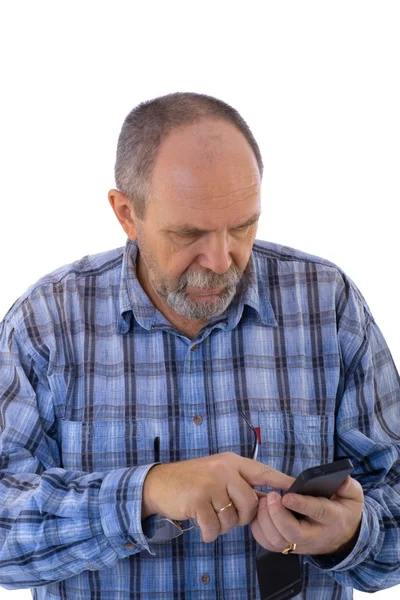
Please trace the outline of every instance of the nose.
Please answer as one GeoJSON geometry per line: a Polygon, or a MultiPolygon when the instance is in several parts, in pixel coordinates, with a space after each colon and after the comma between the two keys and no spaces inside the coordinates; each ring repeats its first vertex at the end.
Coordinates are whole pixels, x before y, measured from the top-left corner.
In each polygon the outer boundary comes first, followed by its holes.
{"type": "Polygon", "coordinates": [[[221,274],[227,271],[232,263],[232,259],[230,255],[229,241],[225,233],[210,233],[206,237],[202,251],[197,261],[201,267],[206,268],[216,273],[221,274]]]}

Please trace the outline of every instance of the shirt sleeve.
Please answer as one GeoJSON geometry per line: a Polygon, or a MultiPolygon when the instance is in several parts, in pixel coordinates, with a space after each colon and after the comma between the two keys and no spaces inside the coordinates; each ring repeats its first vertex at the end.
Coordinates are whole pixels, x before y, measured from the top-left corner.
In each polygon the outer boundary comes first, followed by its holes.
{"type": "Polygon", "coordinates": [[[341,290],[339,313],[339,335],[343,365],[343,380],[338,399],[336,425],[336,458],[349,457],[354,465],[353,477],[362,485],[365,501],[358,540],[350,553],[342,559],[322,556],[305,557],[305,562],[309,562],[326,571],[339,583],[366,592],[373,592],[394,586],[400,582],[400,378],[387,344],[362,295],[350,279],[350,286],[341,290]]]}
{"type": "Polygon", "coordinates": [[[48,381],[39,357],[35,357],[27,342],[26,334],[22,338],[12,321],[0,323],[0,586],[9,589],[37,587],[68,578],[85,570],[96,570],[111,567],[120,559],[138,553],[144,548],[151,552],[141,526],[141,510],[142,488],[146,474],[153,465],[118,469],[110,472],[96,472],[68,471],[61,468],[60,453],[56,438],[54,409],[48,381]]]}

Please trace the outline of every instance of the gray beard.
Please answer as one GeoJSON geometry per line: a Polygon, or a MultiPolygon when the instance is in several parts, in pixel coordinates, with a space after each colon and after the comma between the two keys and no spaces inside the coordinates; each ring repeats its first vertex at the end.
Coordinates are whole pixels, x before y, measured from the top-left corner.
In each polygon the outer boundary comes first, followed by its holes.
{"type": "Polygon", "coordinates": [[[168,291],[164,285],[155,287],[156,290],[163,299],[177,314],[193,320],[206,319],[219,315],[225,311],[234,298],[238,284],[241,280],[242,274],[236,265],[233,264],[227,272],[223,274],[219,274],[211,272],[202,272],[187,270],[179,279],[177,289],[168,291]],[[216,295],[206,303],[191,299],[186,292],[186,287],[195,287],[201,289],[207,289],[220,287],[225,285],[225,289],[220,294],[216,295]]]}
{"type": "Polygon", "coordinates": [[[230,304],[236,293],[236,285],[226,289],[207,303],[201,303],[189,298],[184,291],[169,292],[165,299],[169,307],[182,316],[194,320],[210,318],[222,314],[230,304]]]}
{"type": "Polygon", "coordinates": [[[182,316],[193,320],[208,319],[219,315],[225,311],[234,298],[242,273],[237,266],[233,263],[226,273],[218,274],[208,270],[203,272],[187,269],[178,280],[175,289],[171,290],[164,284],[155,264],[146,251],[141,251],[138,243],[141,255],[147,269],[152,287],[168,306],[178,314],[182,316]],[[225,288],[220,294],[215,296],[206,303],[195,300],[189,298],[186,292],[186,287],[192,287],[203,289],[223,287],[225,288]]]}

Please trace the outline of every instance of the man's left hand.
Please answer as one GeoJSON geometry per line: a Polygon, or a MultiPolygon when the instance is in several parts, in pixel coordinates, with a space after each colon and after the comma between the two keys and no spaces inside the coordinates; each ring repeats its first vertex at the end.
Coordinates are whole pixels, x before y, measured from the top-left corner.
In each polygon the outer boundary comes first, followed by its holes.
{"type": "Polygon", "coordinates": [[[361,485],[348,475],[344,482],[331,499],[322,498],[290,493],[282,497],[276,492],[272,492],[259,500],[257,515],[251,525],[252,532],[257,542],[266,549],[275,552],[281,552],[290,543],[296,543],[296,548],[293,553],[308,555],[335,554],[353,546],[358,535],[364,502],[364,495],[361,485]],[[292,514],[290,509],[302,514],[307,518],[299,520],[292,514]]]}

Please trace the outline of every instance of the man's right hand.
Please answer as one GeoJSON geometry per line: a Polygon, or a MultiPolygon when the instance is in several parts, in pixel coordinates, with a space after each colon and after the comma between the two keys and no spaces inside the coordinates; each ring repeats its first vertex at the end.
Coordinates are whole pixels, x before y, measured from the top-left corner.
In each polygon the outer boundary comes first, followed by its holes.
{"type": "Polygon", "coordinates": [[[293,478],[254,460],[245,458],[231,452],[226,452],[191,460],[157,465],[151,468],[144,482],[142,506],[142,520],[152,514],[158,514],[173,520],[195,519],[200,527],[204,542],[212,542],[220,535],[228,532],[237,525],[246,525],[252,522],[257,513],[259,493],[251,487],[268,485],[278,490],[287,491],[293,482],[293,478]],[[215,512],[232,502],[233,506],[220,513],[215,512]]]}

